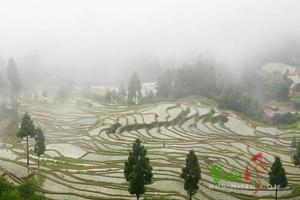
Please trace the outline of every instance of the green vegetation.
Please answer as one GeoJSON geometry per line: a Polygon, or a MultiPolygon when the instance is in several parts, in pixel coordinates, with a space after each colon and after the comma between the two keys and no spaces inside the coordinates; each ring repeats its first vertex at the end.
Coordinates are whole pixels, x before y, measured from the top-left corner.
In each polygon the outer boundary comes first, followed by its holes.
{"type": "Polygon", "coordinates": [[[300,142],[298,142],[296,148],[295,155],[293,156],[294,160],[294,162],[295,166],[299,166],[300,168],[300,142]]]}
{"type": "Polygon", "coordinates": [[[278,129],[284,130],[285,129],[289,130],[292,129],[297,129],[298,128],[298,124],[296,123],[292,124],[286,125],[280,125],[279,124],[278,129]]]}
{"type": "Polygon", "coordinates": [[[292,148],[296,148],[297,146],[296,137],[294,136],[292,140],[291,145],[292,148]]]}
{"type": "Polygon", "coordinates": [[[37,154],[38,158],[38,167],[39,169],[40,157],[43,153],[44,154],[46,148],[45,143],[45,138],[43,133],[41,129],[38,127],[36,130],[35,142],[37,143],[35,143],[34,152],[37,154]]]}
{"type": "Polygon", "coordinates": [[[13,185],[10,184],[4,177],[0,177],[0,199],[3,200],[45,200],[47,199],[43,196],[35,194],[36,192],[36,186],[34,182],[30,181],[28,181],[21,185],[17,187],[13,185]]]}
{"type": "MultiPolygon", "coordinates": [[[[132,164],[131,172],[128,176],[128,191],[141,199],[145,195],[149,198],[157,196],[173,198],[174,197],[185,198],[194,192],[186,187],[199,187],[191,198],[202,198],[201,188],[202,174],[206,175],[210,164],[215,161],[210,158],[214,155],[226,158],[233,158],[234,153],[242,152],[239,147],[249,139],[248,135],[242,135],[244,126],[239,127],[239,121],[252,129],[251,124],[230,112],[224,113],[220,110],[215,109],[216,105],[205,99],[198,97],[187,97],[175,103],[170,103],[135,106],[93,106],[92,108],[84,106],[75,106],[81,102],[79,101],[62,105],[42,104],[37,106],[27,105],[20,107],[26,111],[30,112],[38,124],[43,125],[48,134],[50,144],[71,144],[84,150],[94,152],[86,154],[78,152],[78,158],[69,157],[66,152],[68,148],[63,149],[52,147],[58,156],[45,154],[44,168],[32,174],[35,178],[42,178],[38,185],[53,198],[72,198],[72,194],[63,194],[64,191],[55,191],[56,187],[60,187],[60,181],[64,182],[66,187],[72,187],[77,180],[81,181],[78,185],[86,191],[75,188],[73,190],[75,195],[82,194],[83,198],[89,196],[89,186],[99,188],[100,192],[93,191],[95,198],[103,198],[112,194],[117,198],[129,198],[126,185],[118,183],[125,181],[119,174],[123,167],[119,164],[124,163],[127,157],[126,153],[134,138],[142,138],[146,145],[151,157],[151,166],[137,160],[136,164],[132,164]],[[185,149],[192,144],[194,150],[204,156],[198,183],[194,185],[196,181],[187,175],[185,182],[192,181],[183,185],[184,181],[180,179],[180,169],[183,165],[182,158],[186,156],[185,149]],[[155,168],[155,181],[151,186],[144,186],[149,183],[144,180],[144,185],[140,183],[146,166],[155,168]],[[214,145],[209,149],[210,140],[204,141],[208,137],[212,137],[214,142],[222,141],[224,146],[214,145]],[[90,138],[95,144],[99,144],[99,148],[90,149],[89,144],[82,138],[90,138]],[[47,182],[53,176],[57,184],[47,182]],[[114,188],[115,193],[107,190],[101,188],[114,188]],[[202,149],[209,152],[207,156],[201,153],[202,149]],[[208,145],[203,147],[197,145],[203,142],[208,145]],[[130,122],[128,126],[123,124],[126,119],[130,122]],[[71,140],[65,141],[68,136],[75,137],[71,140]],[[67,134],[63,139],[60,135],[61,132],[67,134]],[[216,124],[229,121],[228,125],[216,124]],[[103,124],[108,125],[109,129],[104,129],[103,124]],[[222,154],[223,150],[229,153],[222,154]],[[105,133],[117,133],[109,135],[105,133]],[[183,191],[184,186],[187,192],[183,191]],[[163,139],[153,139],[159,137],[163,139]],[[173,188],[178,191],[173,192],[173,188]],[[105,180],[101,181],[103,176],[105,180]],[[152,127],[154,130],[149,131],[152,127]]],[[[271,152],[268,142],[278,138],[275,134],[266,132],[262,129],[258,129],[256,137],[250,137],[256,145],[256,151],[271,152]],[[262,138],[270,138],[265,142],[262,138]]],[[[295,133],[282,131],[284,132],[280,137],[285,145],[280,145],[277,152],[282,153],[290,146],[291,138],[295,133]]],[[[245,196],[250,200],[252,196],[243,194],[250,191],[239,191],[233,190],[223,195],[233,196],[237,193],[240,199],[245,196]]],[[[26,146],[19,145],[10,151],[17,155],[19,160],[26,156],[17,150],[26,146]]],[[[223,192],[210,190],[207,196],[215,199],[217,195],[222,197],[223,192]]],[[[244,164],[251,155],[251,151],[246,151],[244,156],[237,159],[244,164]]],[[[134,160],[133,148],[127,162],[129,167],[130,161],[134,160]]],[[[15,164],[22,168],[22,163],[16,160],[15,164]]],[[[266,194],[261,194],[256,198],[265,198],[266,194]]],[[[186,163],[186,168],[197,165],[186,163]]],[[[38,139],[38,129],[36,129],[36,143],[38,139]]],[[[228,163],[228,170],[234,164],[228,163]]],[[[243,170],[241,165],[238,170],[243,170]]],[[[73,155],[77,153],[75,148],[73,155]]],[[[30,158],[37,162],[37,159],[30,158]]],[[[289,185],[294,186],[293,182],[289,185]]]]}
{"type": "Polygon", "coordinates": [[[275,160],[271,167],[271,171],[269,173],[269,182],[272,187],[275,187],[275,200],[277,200],[277,195],[278,189],[284,189],[287,185],[288,183],[285,171],[282,165],[281,161],[279,157],[275,157],[275,160]]]}
{"type": "Polygon", "coordinates": [[[214,69],[213,63],[204,62],[200,62],[190,65],[186,65],[185,67],[176,69],[172,69],[167,70],[164,74],[162,74],[158,81],[158,87],[157,96],[161,99],[179,98],[191,95],[198,95],[206,97],[211,97],[215,95],[217,87],[216,86],[216,75],[214,69]]]}
{"type": "Polygon", "coordinates": [[[104,98],[105,102],[110,103],[122,103],[120,104],[128,103],[126,104],[132,105],[144,103],[149,103],[154,102],[155,98],[153,91],[147,91],[147,93],[143,96],[141,91],[142,85],[138,75],[135,71],[131,76],[130,80],[128,84],[127,91],[123,85],[120,85],[120,86],[117,92],[117,90],[113,90],[107,89],[104,98]]]}
{"type": "Polygon", "coordinates": [[[265,90],[267,94],[267,98],[268,97],[271,99],[276,99],[281,100],[283,101],[288,100],[290,87],[292,85],[292,81],[288,78],[287,79],[287,74],[286,72],[283,76],[281,73],[277,72],[275,72],[266,74],[265,75],[264,79],[266,88],[265,90]]]}
{"type": "Polygon", "coordinates": [[[210,122],[214,124],[215,123],[220,123],[224,124],[224,123],[228,122],[228,117],[224,114],[220,114],[222,115],[213,116],[210,120],[210,122]]]}
{"type": "Polygon", "coordinates": [[[25,136],[26,138],[26,142],[27,162],[27,166],[29,166],[29,148],[28,144],[29,140],[29,135],[32,139],[34,136],[35,140],[35,144],[34,151],[37,155],[38,157],[38,168],[39,166],[40,155],[44,154],[46,148],[45,145],[45,139],[44,135],[42,131],[39,127],[36,130],[30,115],[27,113],[26,112],[22,119],[21,126],[20,130],[17,133],[17,137],[23,139],[25,136]]]}
{"type": "Polygon", "coordinates": [[[137,200],[139,199],[140,195],[144,194],[146,190],[145,185],[153,183],[152,182],[152,178],[153,176],[149,158],[147,156],[147,152],[145,148],[141,145],[141,141],[138,139],[136,139],[132,147],[132,151],[130,151],[128,159],[125,163],[124,175],[127,182],[128,180],[129,182],[129,186],[128,190],[130,194],[135,194],[137,198],[137,200]]]}
{"type": "Polygon", "coordinates": [[[299,184],[294,186],[293,185],[293,190],[292,194],[296,195],[300,195],[300,185],[299,184]]]}
{"type": "Polygon", "coordinates": [[[300,119],[300,115],[297,113],[294,114],[289,112],[288,113],[280,114],[278,113],[273,116],[272,121],[273,125],[291,125],[299,121],[300,119]]]}
{"type": "MultiPolygon", "coordinates": [[[[189,114],[190,110],[188,107],[186,110],[182,110],[173,120],[169,121],[155,121],[151,123],[148,124],[144,123],[138,124],[139,123],[132,124],[128,124],[121,127],[118,131],[120,133],[127,131],[129,132],[134,130],[143,129],[147,129],[149,130],[156,127],[157,128],[164,126],[165,127],[179,125],[183,124],[186,121],[192,118],[194,116],[192,116],[188,118],[186,116],[189,114]]],[[[118,125],[114,124],[109,128],[105,131],[108,131],[109,133],[113,131],[118,125]]]]}
{"type": "Polygon", "coordinates": [[[18,187],[18,189],[22,195],[24,199],[28,199],[33,196],[34,196],[34,195],[36,188],[35,184],[33,182],[27,181],[29,182],[26,182],[18,187]]]}
{"type": "Polygon", "coordinates": [[[168,100],[171,99],[184,97],[190,95],[198,95],[214,99],[218,103],[221,108],[233,110],[244,114],[258,120],[261,119],[262,111],[259,103],[257,99],[245,89],[234,84],[227,80],[226,81],[221,78],[217,79],[217,76],[214,69],[214,65],[212,63],[204,62],[198,62],[198,63],[181,68],[167,71],[162,75],[158,82],[158,89],[157,93],[158,99],[168,100]]]}
{"type": "Polygon", "coordinates": [[[209,113],[206,114],[202,116],[203,120],[204,123],[210,121],[215,113],[215,110],[212,108],[209,113]]]}
{"type": "Polygon", "coordinates": [[[240,89],[232,88],[225,88],[216,98],[217,103],[218,103],[221,108],[228,109],[240,112],[246,115],[258,120],[261,119],[262,111],[262,110],[257,99],[240,89]]]}
{"type": "Polygon", "coordinates": [[[26,143],[27,161],[27,166],[29,166],[29,148],[28,144],[29,136],[32,137],[34,137],[36,132],[34,126],[33,121],[31,119],[30,115],[27,113],[26,112],[23,118],[21,123],[21,127],[17,134],[17,137],[21,138],[22,140],[25,136],[26,138],[26,143]]]}
{"type": "Polygon", "coordinates": [[[116,122],[116,123],[112,125],[107,129],[106,128],[106,133],[116,133],[117,129],[122,126],[119,122],[116,122]]]}
{"type": "Polygon", "coordinates": [[[187,156],[186,161],[186,165],[183,169],[182,167],[181,179],[182,177],[184,180],[184,188],[189,196],[190,200],[191,200],[194,195],[196,194],[199,188],[198,184],[200,179],[201,179],[201,168],[200,170],[198,159],[194,151],[192,149],[187,156]]]}
{"type": "Polygon", "coordinates": [[[15,118],[17,121],[18,105],[18,95],[21,89],[21,82],[17,68],[15,62],[13,58],[10,58],[8,63],[7,70],[7,77],[11,84],[11,103],[14,109],[15,113],[15,118]]]}
{"type": "MultiPolygon", "coordinates": [[[[257,120],[261,120],[262,114],[262,110],[258,101],[247,84],[234,83],[230,80],[226,79],[226,75],[215,71],[215,64],[207,61],[198,61],[198,63],[186,65],[184,67],[173,69],[169,69],[163,73],[158,80],[157,91],[156,95],[152,90],[147,92],[144,97],[141,93],[141,83],[137,74],[138,73],[133,73],[126,91],[122,85],[118,91],[107,91],[105,99],[108,102],[114,102],[123,103],[127,93],[127,102],[129,104],[151,103],[163,100],[175,100],[184,97],[194,95],[201,96],[213,99],[218,103],[221,108],[233,110],[257,120]]],[[[269,98],[280,98],[282,101],[288,98],[291,80],[287,78],[287,75],[282,75],[278,73],[268,75],[261,81],[263,85],[260,89],[260,93],[266,93],[269,98]]],[[[257,80],[262,77],[257,76],[257,80]]],[[[255,80],[254,82],[260,82],[255,80]]]]}

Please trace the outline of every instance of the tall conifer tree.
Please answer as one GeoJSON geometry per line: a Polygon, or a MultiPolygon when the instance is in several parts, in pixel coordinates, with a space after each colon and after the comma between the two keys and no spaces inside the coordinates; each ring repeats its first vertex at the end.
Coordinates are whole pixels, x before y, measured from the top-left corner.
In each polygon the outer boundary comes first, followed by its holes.
{"type": "Polygon", "coordinates": [[[28,145],[29,136],[32,137],[34,137],[36,132],[34,126],[33,121],[31,119],[30,115],[27,113],[26,112],[23,118],[21,123],[21,127],[19,131],[17,133],[17,137],[21,138],[22,140],[25,136],[26,138],[26,143],[27,161],[27,166],[29,166],[29,143],[28,145]]]}
{"type": "Polygon", "coordinates": [[[11,83],[11,99],[14,109],[15,113],[15,117],[17,121],[18,103],[18,95],[21,89],[21,81],[18,72],[15,62],[13,58],[10,58],[8,63],[7,70],[7,77],[8,79],[11,83]]]}
{"type": "Polygon", "coordinates": [[[275,187],[275,200],[277,200],[277,196],[278,188],[280,188],[282,189],[286,187],[288,183],[285,171],[282,165],[281,161],[279,157],[275,157],[275,160],[273,164],[272,165],[271,170],[269,173],[269,181],[271,186],[274,187],[275,187]]]}
{"type": "Polygon", "coordinates": [[[45,138],[43,133],[41,129],[38,127],[36,130],[35,142],[37,143],[35,143],[34,152],[37,154],[38,158],[38,169],[40,165],[39,166],[40,156],[44,153],[46,149],[45,142],[45,138]]]}
{"type": "Polygon", "coordinates": [[[181,179],[182,177],[184,180],[184,189],[186,190],[190,200],[192,199],[192,198],[197,192],[199,188],[198,184],[201,178],[201,170],[199,164],[198,159],[194,151],[192,149],[187,156],[186,161],[186,165],[183,169],[182,167],[181,179]]]}
{"type": "Polygon", "coordinates": [[[145,148],[141,145],[141,141],[138,139],[133,143],[132,150],[133,151],[130,151],[128,159],[125,163],[124,175],[127,182],[128,181],[129,182],[129,186],[128,190],[131,194],[135,194],[137,198],[138,200],[140,196],[140,195],[145,193],[146,189],[144,185],[151,184],[153,175],[152,172],[152,167],[151,167],[149,158],[146,156],[147,152],[145,148]]]}

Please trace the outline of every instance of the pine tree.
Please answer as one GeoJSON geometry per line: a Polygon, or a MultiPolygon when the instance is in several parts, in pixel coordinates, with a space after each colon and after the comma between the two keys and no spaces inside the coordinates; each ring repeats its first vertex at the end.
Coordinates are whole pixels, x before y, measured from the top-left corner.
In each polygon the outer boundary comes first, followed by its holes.
{"type": "Polygon", "coordinates": [[[128,86],[128,104],[134,104],[138,103],[138,98],[141,94],[141,83],[138,76],[136,72],[134,72],[131,77],[131,79],[128,86]]]}
{"type": "Polygon", "coordinates": [[[199,188],[198,184],[200,179],[201,179],[201,170],[199,164],[198,159],[194,151],[192,149],[187,156],[186,161],[186,165],[182,170],[181,178],[185,179],[184,180],[184,189],[186,190],[190,200],[191,200],[193,196],[197,193],[197,191],[199,188]]]}
{"type": "Polygon", "coordinates": [[[21,89],[21,83],[17,68],[15,63],[14,59],[10,58],[8,63],[7,70],[7,77],[10,82],[11,82],[11,86],[12,98],[11,96],[13,107],[14,105],[15,112],[15,116],[17,121],[18,103],[18,95],[21,89]]]}
{"type": "Polygon", "coordinates": [[[269,173],[269,182],[272,187],[275,187],[275,200],[277,200],[277,194],[278,188],[284,188],[286,187],[288,183],[285,171],[282,165],[280,158],[276,156],[275,159],[274,163],[272,165],[271,170],[269,173]]]}
{"type": "Polygon", "coordinates": [[[21,127],[17,134],[17,137],[21,138],[22,140],[25,136],[26,138],[26,143],[27,161],[27,166],[29,166],[29,152],[28,137],[34,137],[35,135],[35,130],[33,122],[31,119],[30,115],[27,113],[26,112],[23,118],[21,123],[21,127]]]}
{"type": "Polygon", "coordinates": [[[136,194],[137,199],[139,199],[140,195],[145,193],[146,190],[144,185],[151,184],[153,175],[152,172],[152,167],[151,167],[149,158],[146,156],[147,152],[145,148],[141,144],[141,142],[138,138],[134,143],[132,147],[132,150],[129,155],[128,159],[125,163],[124,175],[127,182],[128,180],[129,182],[129,186],[128,190],[130,194],[136,194]]]}
{"type": "Polygon", "coordinates": [[[37,143],[35,143],[34,152],[37,154],[38,158],[38,167],[39,169],[40,157],[43,153],[44,154],[46,148],[45,143],[45,138],[43,133],[41,129],[38,127],[36,130],[35,142],[37,143]]]}
{"type": "Polygon", "coordinates": [[[296,149],[296,151],[294,157],[294,162],[295,166],[299,166],[300,168],[300,142],[298,142],[296,146],[297,146],[296,149]]]}

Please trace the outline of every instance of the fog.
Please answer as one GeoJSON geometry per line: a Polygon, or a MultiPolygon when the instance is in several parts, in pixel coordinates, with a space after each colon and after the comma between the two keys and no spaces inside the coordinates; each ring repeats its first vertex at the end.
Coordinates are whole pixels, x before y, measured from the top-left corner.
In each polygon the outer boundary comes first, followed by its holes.
{"type": "MultiPolygon", "coordinates": [[[[299,42],[300,28],[300,2],[296,0],[260,0],[192,1],[159,0],[145,1],[136,1],[62,0],[51,0],[47,1],[33,0],[19,1],[11,0],[1,2],[0,11],[0,64],[2,68],[6,65],[9,57],[15,58],[18,67],[23,75],[34,80],[75,80],[93,83],[111,84],[125,80],[132,71],[141,69],[151,73],[152,68],[166,67],[168,63],[177,63],[191,62],[201,56],[213,60],[226,66],[232,71],[241,69],[243,60],[266,54],[270,52],[291,40],[299,42]]],[[[156,74],[152,74],[148,79],[155,78],[156,74]]]]}

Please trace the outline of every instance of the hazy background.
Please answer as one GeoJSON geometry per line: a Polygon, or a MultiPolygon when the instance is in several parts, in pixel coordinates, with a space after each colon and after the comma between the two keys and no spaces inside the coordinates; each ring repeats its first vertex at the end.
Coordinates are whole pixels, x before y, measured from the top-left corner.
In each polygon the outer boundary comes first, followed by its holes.
{"type": "Polygon", "coordinates": [[[300,1],[296,0],[214,0],[177,1],[173,0],[153,0],[149,1],[137,0],[116,1],[84,0],[10,0],[1,2],[0,11],[0,68],[5,68],[9,57],[14,57],[20,71],[28,80],[77,81],[98,84],[113,84],[126,79],[135,70],[141,73],[142,79],[149,80],[156,78],[161,68],[167,67],[169,63],[181,63],[190,62],[202,56],[223,64],[232,71],[242,68],[244,60],[271,54],[281,47],[289,48],[289,43],[295,44],[299,41],[300,31],[300,1]]]}

